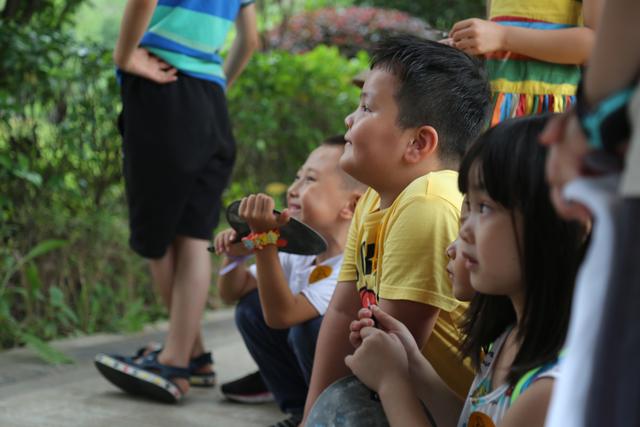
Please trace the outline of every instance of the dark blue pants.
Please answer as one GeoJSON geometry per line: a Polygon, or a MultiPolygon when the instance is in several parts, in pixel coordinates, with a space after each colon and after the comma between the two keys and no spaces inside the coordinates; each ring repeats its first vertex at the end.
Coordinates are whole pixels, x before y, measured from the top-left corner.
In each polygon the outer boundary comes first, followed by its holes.
{"type": "Polygon", "coordinates": [[[265,383],[273,394],[280,409],[284,412],[295,414],[302,414],[308,389],[316,343],[322,319],[322,315],[306,322],[287,329],[272,329],[265,323],[259,299],[258,291],[254,290],[242,298],[236,306],[235,315],[236,324],[241,334],[249,352],[258,366],[265,383]]]}

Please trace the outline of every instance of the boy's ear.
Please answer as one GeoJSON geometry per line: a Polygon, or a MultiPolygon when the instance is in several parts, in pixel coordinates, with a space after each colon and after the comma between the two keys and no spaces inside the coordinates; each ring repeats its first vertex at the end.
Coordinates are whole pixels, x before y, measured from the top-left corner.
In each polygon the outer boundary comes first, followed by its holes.
{"type": "Polygon", "coordinates": [[[352,191],[349,195],[348,199],[344,206],[340,212],[340,218],[349,220],[352,219],[358,200],[362,196],[362,192],[358,191],[352,191]]]}
{"type": "Polygon", "coordinates": [[[420,162],[427,157],[435,153],[439,142],[438,134],[435,128],[431,126],[425,125],[416,129],[413,140],[407,147],[405,154],[405,159],[409,162],[414,164],[420,162]]]}

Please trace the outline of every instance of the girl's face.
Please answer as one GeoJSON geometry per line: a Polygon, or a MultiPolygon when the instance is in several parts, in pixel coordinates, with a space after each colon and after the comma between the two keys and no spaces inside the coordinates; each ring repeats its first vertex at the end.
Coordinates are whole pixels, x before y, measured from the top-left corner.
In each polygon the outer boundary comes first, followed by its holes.
{"type": "Polygon", "coordinates": [[[519,212],[514,212],[515,224],[512,218],[512,212],[493,200],[479,183],[471,183],[468,193],[469,215],[460,230],[457,251],[464,258],[465,268],[469,271],[471,286],[478,292],[489,295],[517,296],[523,292],[522,273],[519,257],[518,236],[522,236],[522,218],[519,212]]]}
{"type": "MultiPolygon", "coordinates": [[[[455,298],[461,301],[470,301],[475,293],[475,291],[470,283],[469,272],[465,267],[465,260],[461,254],[459,248],[459,237],[447,247],[446,253],[449,259],[447,266],[447,271],[452,284],[453,292],[455,298]]],[[[460,226],[463,226],[469,214],[469,205],[467,197],[465,197],[462,207],[460,219],[460,226]]]]}

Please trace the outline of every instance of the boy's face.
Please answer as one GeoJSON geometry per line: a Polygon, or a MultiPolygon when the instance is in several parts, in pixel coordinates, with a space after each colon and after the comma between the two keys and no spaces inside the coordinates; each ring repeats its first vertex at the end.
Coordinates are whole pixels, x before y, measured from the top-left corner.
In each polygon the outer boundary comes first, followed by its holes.
{"type": "Polygon", "coordinates": [[[294,181],[287,191],[287,198],[288,210],[291,216],[305,223],[320,232],[330,229],[339,219],[340,212],[345,206],[349,199],[349,193],[345,187],[338,162],[343,151],[341,146],[322,145],[311,152],[303,166],[299,170],[294,181]]]}
{"type": "Polygon", "coordinates": [[[403,130],[398,126],[397,121],[399,109],[394,96],[398,88],[399,83],[396,77],[387,71],[380,69],[373,69],[369,73],[362,89],[360,103],[357,109],[345,118],[345,123],[348,129],[345,136],[347,143],[343,154],[340,160],[340,165],[345,171],[358,180],[378,190],[378,183],[383,184],[386,176],[396,168],[404,153],[407,146],[411,141],[411,129],[403,130]]]}

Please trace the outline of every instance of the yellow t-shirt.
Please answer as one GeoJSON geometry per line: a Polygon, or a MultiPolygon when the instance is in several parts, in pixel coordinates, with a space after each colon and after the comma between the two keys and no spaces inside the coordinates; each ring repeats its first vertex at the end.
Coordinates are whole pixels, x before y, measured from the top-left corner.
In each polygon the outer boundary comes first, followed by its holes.
{"type": "Polygon", "coordinates": [[[338,281],[356,281],[359,293],[367,292],[376,298],[414,301],[441,309],[432,334],[422,351],[446,383],[461,396],[465,397],[474,375],[470,364],[461,362],[457,354],[460,335],[456,323],[466,306],[454,298],[446,270],[446,248],[456,237],[458,232],[460,209],[463,197],[457,189],[457,171],[445,170],[431,173],[412,181],[387,209],[379,210],[380,197],[373,189],[367,190],[358,203],[350,229],[340,274],[338,281]]]}

